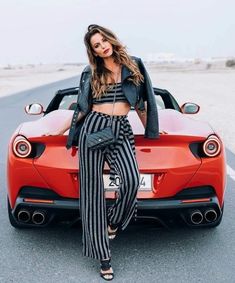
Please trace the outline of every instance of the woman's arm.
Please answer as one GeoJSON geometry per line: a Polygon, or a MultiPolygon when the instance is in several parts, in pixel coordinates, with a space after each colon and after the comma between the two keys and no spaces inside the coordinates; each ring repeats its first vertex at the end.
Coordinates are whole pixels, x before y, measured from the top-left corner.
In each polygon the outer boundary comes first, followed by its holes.
{"type": "MultiPolygon", "coordinates": [[[[64,124],[59,128],[54,131],[46,132],[46,133],[42,135],[45,136],[50,136],[50,135],[54,136],[59,135],[63,135],[64,133],[65,132],[70,128],[72,120],[72,116],[71,116],[66,120],[65,120],[64,124]]],[[[80,112],[79,112],[77,120],[78,122],[84,115],[84,113],[80,112]]]]}
{"type": "MultiPolygon", "coordinates": [[[[69,117],[71,118],[67,120],[63,128],[63,129],[60,130],[63,132],[63,133],[69,129],[71,125],[72,119],[72,117],[69,117]]],[[[84,113],[82,112],[80,112],[78,113],[77,122],[80,120],[81,120],[81,119],[84,115],[84,113]]]]}
{"type": "Polygon", "coordinates": [[[144,109],[147,111],[147,115],[145,131],[145,137],[148,138],[159,138],[159,129],[158,112],[156,103],[155,98],[155,96],[151,80],[147,71],[141,59],[139,57],[137,61],[140,71],[144,77],[144,81],[143,86],[141,89],[140,98],[141,96],[142,100],[147,102],[147,107],[144,109]]]}
{"type": "Polygon", "coordinates": [[[144,127],[145,128],[146,128],[147,118],[147,103],[148,102],[144,101],[144,108],[140,109],[138,108],[140,107],[136,106],[135,109],[144,127]]]}

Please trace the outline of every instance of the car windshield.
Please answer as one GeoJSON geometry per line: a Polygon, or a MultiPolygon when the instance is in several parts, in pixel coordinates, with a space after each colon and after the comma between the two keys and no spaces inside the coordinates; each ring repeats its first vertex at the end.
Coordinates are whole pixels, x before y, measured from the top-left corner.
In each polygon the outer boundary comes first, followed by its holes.
{"type": "Polygon", "coordinates": [[[77,94],[74,94],[70,95],[65,95],[62,99],[59,105],[58,109],[69,109],[73,110],[75,105],[77,101],[77,94]]]}
{"type": "Polygon", "coordinates": [[[155,95],[155,99],[157,104],[157,108],[160,109],[165,109],[165,105],[163,100],[161,96],[159,95],[155,95]]]}

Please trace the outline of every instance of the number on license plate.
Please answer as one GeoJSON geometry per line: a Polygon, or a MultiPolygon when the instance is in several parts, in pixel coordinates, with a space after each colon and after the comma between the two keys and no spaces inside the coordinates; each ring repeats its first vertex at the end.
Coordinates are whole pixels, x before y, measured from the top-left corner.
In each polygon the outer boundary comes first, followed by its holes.
{"type": "MultiPolygon", "coordinates": [[[[114,181],[110,181],[109,176],[108,174],[103,174],[104,184],[104,188],[109,191],[113,191],[112,190],[116,191],[120,185],[121,181],[121,180],[120,176],[116,175],[115,174],[115,179],[114,181]]],[[[152,175],[150,174],[140,174],[140,185],[139,190],[144,191],[150,191],[152,188],[152,175]]]]}

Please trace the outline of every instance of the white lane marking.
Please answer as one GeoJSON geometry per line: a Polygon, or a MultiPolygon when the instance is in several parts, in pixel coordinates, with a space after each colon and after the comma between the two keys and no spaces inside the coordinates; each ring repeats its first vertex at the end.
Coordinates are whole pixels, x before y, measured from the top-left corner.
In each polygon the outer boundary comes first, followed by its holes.
{"type": "Polygon", "coordinates": [[[235,179],[235,170],[233,169],[227,164],[227,175],[229,175],[234,181],[235,179]]]}

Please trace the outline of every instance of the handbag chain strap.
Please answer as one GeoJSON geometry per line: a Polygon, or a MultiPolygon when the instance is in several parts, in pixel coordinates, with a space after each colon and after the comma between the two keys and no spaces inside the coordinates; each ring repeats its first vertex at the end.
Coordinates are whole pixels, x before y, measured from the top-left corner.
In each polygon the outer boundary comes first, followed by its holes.
{"type": "Polygon", "coordinates": [[[115,90],[114,97],[113,101],[112,114],[110,122],[110,127],[112,125],[113,117],[114,109],[114,105],[116,100],[116,96],[117,82],[120,72],[118,72],[117,77],[115,84],[115,90]]]}

